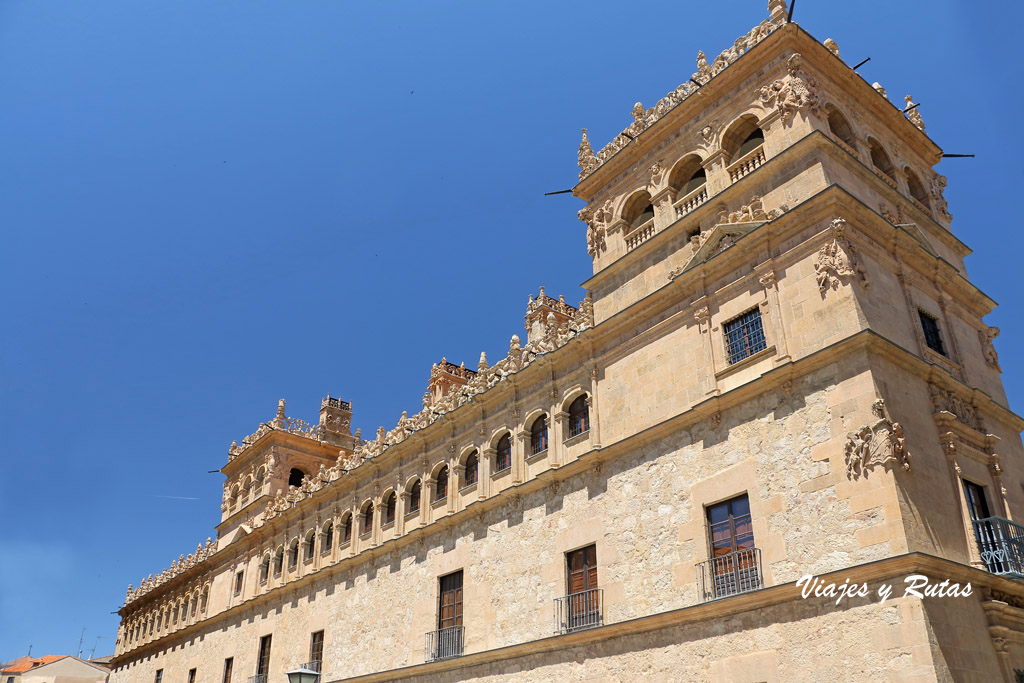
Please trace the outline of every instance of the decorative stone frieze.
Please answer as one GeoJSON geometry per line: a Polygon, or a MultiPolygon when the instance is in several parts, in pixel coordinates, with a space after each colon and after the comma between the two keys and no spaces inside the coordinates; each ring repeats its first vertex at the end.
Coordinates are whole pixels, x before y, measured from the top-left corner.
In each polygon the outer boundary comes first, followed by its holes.
{"type": "Polygon", "coordinates": [[[976,408],[954,391],[948,391],[930,383],[929,388],[934,409],[936,413],[944,411],[953,414],[961,423],[979,432],[985,432],[983,422],[976,408]]]}
{"type": "Polygon", "coordinates": [[[208,537],[205,544],[198,544],[195,552],[188,555],[181,555],[169,567],[156,576],[152,574],[142,580],[138,589],[129,584],[126,592],[125,603],[127,605],[139,599],[151,591],[199,564],[212,555],[216,549],[212,539],[208,537]]]}
{"type": "Polygon", "coordinates": [[[884,400],[877,398],[872,407],[872,412],[877,419],[848,433],[844,453],[848,478],[853,479],[868,475],[868,471],[880,465],[890,470],[898,464],[905,472],[910,470],[910,456],[906,449],[904,433],[900,424],[891,420],[886,410],[884,400]]]}
{"type": "Polygon", "coordinates": [[[862,266],[858,261],[853,247],[844,236],[846,221],[841,218],[835,218],[829,226],[832,239],[818,251],[814,266],[819,290],[823,293],[830,289],[836,290],[844,280],[852,277],[856,278],[862,287],[867,288],[869,284],[862,266]]]}

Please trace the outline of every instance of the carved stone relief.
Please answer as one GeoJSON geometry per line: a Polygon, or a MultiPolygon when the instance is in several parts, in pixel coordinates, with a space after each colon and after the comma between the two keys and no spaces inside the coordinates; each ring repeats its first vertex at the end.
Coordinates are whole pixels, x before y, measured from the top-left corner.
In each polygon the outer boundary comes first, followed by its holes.
{"type": "Polygon", "coordinates": [[[848,478],[855,479],[861,476],[867,476],[869,470],[881,465],[889,470],[898,465],[905,471],[910,471],[910,456],[906,449],[903,430],[899,423],[892,421],[886,410],[884,400],[878,398],[871,408],[876,420],[848,433],[844,453],[848,478]]]}
{"type": "Polygon", "coordinates": [[[962,423],[980,432],[984,432],[984,425],[976,408],[956,393],[947,391],[934,385],[929,386],[934,409],[936,413],[944,411],[951,413],[962,423]]]}
{"type": "Polygon", "coordinates": [[[999,327],[986,327],[985,329],[978,332],[984,357],[987,365],[1000,372],[1002,371],[998,360],[998,354],[994,346],[993,341],[1000,333],[999,327]]]}
{"type": "Polygon", "coordinates": [[[818,252],[815,261],[815,271],[819,290],[824,293],[829,289],[836,290],[845,278],[856,277],[863,288],[867,288],[869,284],[862,265],[858,263],[853,247],[844,236],[846,221],[841,218],[836,218],[830,225],[832,240],[821,248],[818,252]]]}
{"type": "Polygon", "coordinates": [[[815,113],[820,109],[816,92],[818,86],[816,80],[809,76],[801,75],[802,57],[799,53],[795,53],[787,60],[787,68],[789,75],[783,79],[778,79],[766,86],[761,87],[759,93],[760,99],[765,105],[772,106],[780,113],[783,124],[790,122],[798,110],[805,109],[815,113]]]}

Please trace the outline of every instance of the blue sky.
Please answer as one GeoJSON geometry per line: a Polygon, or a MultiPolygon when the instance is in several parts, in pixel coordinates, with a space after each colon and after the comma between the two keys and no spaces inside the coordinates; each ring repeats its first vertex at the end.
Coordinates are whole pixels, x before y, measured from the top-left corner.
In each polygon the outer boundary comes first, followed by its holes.
{"type": "MultiPolygon", "coordinates": [[[[629,123],[633,102],[653,103],[693,73],[698,48],[713,56],[766,16],[765,0],[719,3],[715,12],[680,2],[610,3],[343,2],[6,0],[0,4],[0,283],[5,294],[0,356],[0,660],[32,653],[75,653],[84,626],[84,651],[111,652],[125,588],[206,540],[219,518],[222,466],[230,444],[273,416],[278,398],[287,398],[289,415],[313,421],[326,393],[354,401],[355,423],[367,434],[419,408],[431,364],[443,357],[474,366],[482,349],[493,360],[503,354],[512,333],[522,334],[526,297],[541,284],[575,304],[591,267],[576,198],[542,194],[574,185],[580,127],[598,148],[629,123]]],[[[987,320],[1003,330],[997,343],[1011,404],[1020,411],[1024,397],[1024,358],[1014,349],[1021,334],[1019,192],[1022,179],[1020,59],[1015,49],[1022,10],[1008,3],[982,7],[964,2],[801,2],[793,18],[819,39],[835,38],[847,63],[873,58],[860,71],[869,81],[880,80],[895,101],[913,92],[932,137],[948,152],[976,153],[977,159],[942,161],[954,232],[975,250],[967,265],[974,283],[1002,304],[987,320]]]]}

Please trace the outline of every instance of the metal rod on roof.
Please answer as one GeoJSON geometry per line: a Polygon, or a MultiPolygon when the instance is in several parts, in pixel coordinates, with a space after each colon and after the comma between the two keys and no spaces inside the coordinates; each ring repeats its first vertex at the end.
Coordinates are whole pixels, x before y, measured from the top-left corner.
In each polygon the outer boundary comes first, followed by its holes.
{"type": "Polygon", "coordinates": [[[869,57],[860,62],[852,68],[854,71],[865,64],[872,59],[869,57]]]}
{"type": "Polygon", "coordinates": [[[571,193],[573,189],[566,189],[568,190],[564,190],[552,192],[548,192],[544,193],[544,196],[547,196],[560,194],[571,193]]]}
{"type": "Polygon", "coordinates": [[[791,0],[791,1],[787,17],[787,23],[792,22],[792,19],[796,0],[791,0]]]}
{"type": "Polygon", "coordinates": [[[976,156],[973,154],[951,154],[943,153],[941,158],[973,158],[976,156]]]}
{"type": "Polygon", "coordinates": [[[699,88],[703,85],[702,84],[698,82],[692,77],[688,80],[699,88]]]}
{"type": "Polygon", "coordinates": [[[903,111],[903,113],[905,113],[913,109],[914,109],[920,105],[920,102],[907,106],[903,111]]]}

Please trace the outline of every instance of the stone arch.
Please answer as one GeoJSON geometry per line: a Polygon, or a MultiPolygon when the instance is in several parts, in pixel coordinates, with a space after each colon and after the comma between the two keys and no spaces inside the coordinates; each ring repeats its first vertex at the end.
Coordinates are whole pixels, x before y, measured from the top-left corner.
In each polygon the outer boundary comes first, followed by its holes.
{"type": "Polygon", "coordinates": [[[706,172],[703,166],[703,160],[699,154],[692,152],[680,158],[672,168],[669,174],[668,185],[671,189],[672,198],[673,202],[677,201],[698,188],[705,185],[707,180],[706,172]]]}
{"type": "Polygon", "coordinates": [[[908,191],[912,197],[924,206],[929,207],[929,202],[928,193],[919,177],[911,167],[905,166],[904,173],[907,181],[908,191]]]}
{"type": "Polygon", "coordinates": [[[896,181],[895,170],[895,166],[890,155],[879,141],[873,137],[869,137],[868,142],[872,164],[876,169],[888,176],[892,180],[896,181]]]}
{"type": "Polygon", "coordinates": [[[388,488],[383,494],[381,498],[382,524],[390,524],[395,522],[397,511],[397,503],[398,495],[394,488],[388,488]]]}
{"type": "Polygon", "coordinates": [[[529,455],[536,455],[549,449],[550,429],[550,421],[548,415],[542,412],[527,423],[530,436],[530,446],[529,455]]]}
{"type": "Polygon", "coordinates": [[[313,559],[315,555],[316,533],[316,529],[312,528],[307,530],[303,537],[303,546],[304,550],[303,557],[303,561],[309,561],[313,559]]]}
{"type": "Polygon", "coordinates": [[[841,110],[833,104],[829,103],[824,106],[827,119],[827,123],[832,134],[851,148],[856,150],[856,135],[847,117],[843,114],[841,110]]]}
{"type": "Polygon", "coordinates": [[[720,145],[725,157],[726,165],[747,154],[764,142],[766,136],[764,129],[760,126],[759,117],[750,111],[739,116],[728,125],[722,134],[720,145]]]}
{"type": "Polygon", "coordinates": [[[372,531],[375,508],[374,501],[368,499],[359,507],[359,532],[360,536],[364,536],[372,531]]]}
{"type": "Polygon", "coordinates": [[[285,550],[283,545],[279,545],[274,553],[273,560],[273,575],[278,576],[282,573],[284,566],[284,560],[285,550]]]}
{"type": "Polygon", "coordinates": [[[420,503],[422,492],[422,484],[418,475],[410,478],[407,482],[404,491],[408,495],[409,503],[407,512],[418,512],[420,508],[420,503]]]}
{"type": "Polygon", "coordinates": [[[341,527],[341,542],[342,544],[351,542],[353,533],[353,522],[354,518],[351,511],[346,511],[342,516],[340,521],[341,527]]]}
{"type": "Polygon", "coordinates": [[[629,196],[623,204],[621,211],[620,216],[627,224],[626,230],[628,231],[645,223],[654,218],[654,211],[650,193],[645,189],[641,189],[629,196]]]}

